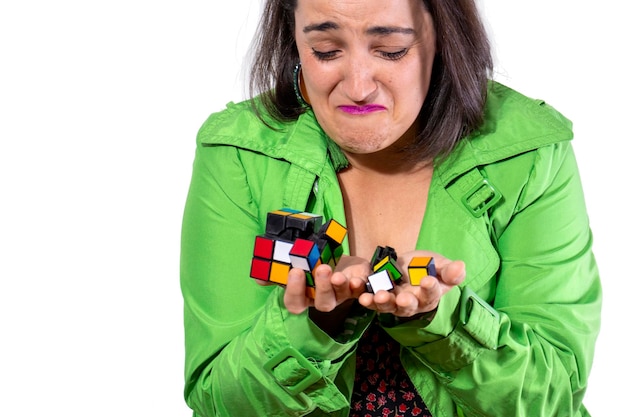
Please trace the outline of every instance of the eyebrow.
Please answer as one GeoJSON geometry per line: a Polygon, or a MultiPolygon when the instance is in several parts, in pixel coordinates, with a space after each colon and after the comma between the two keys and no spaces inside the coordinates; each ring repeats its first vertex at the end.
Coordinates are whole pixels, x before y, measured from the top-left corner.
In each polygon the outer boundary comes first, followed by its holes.
{"type": "MultiPolygon", "coordinates": [[[[403,34],[412,35],[416,33],[414,29],[410,28],[401,27],[393,26],[374,26],[366,30],[366,34],[371,35],[377,35],[382,36],[389,35],[397,33],[403,34]]],[[[339,29],[339,25],[330,21],[309,25],[303,28],[303,32],[307,33],[315,31],[326,32],[326,31],[335,30],[339,29]]]]}
{"type": "Polygon", "coordinates": [[[322,32],[330,30],[334,30],[339,29],[339,27],[336,23],[328,21],[322,23],[316,24],[312,24],[304,27],[303,30],[304,33],[308,33],[314,31],[322,31],[322,32]]]}
{"type": "Polygon", "coordinates": [[[392,26],[391,27],[387,26],[377,26],[367,29],[366,33],[370,35],[388,35],[397,33],[404,34],[412,35],[416,33],[412,28],[408,28],[392,26]]]}

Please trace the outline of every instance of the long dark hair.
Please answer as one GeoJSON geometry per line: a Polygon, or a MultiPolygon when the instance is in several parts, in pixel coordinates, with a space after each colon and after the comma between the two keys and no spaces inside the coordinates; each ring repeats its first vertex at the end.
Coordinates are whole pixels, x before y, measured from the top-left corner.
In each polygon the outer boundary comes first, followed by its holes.
{"type": "MultiPolygon", "coordinates": [[[[448,154],[459,141],[481,125],[486,97],[488,81],[492,74],[493,65],[489,41],[474,0],[414,0],[424,2],[433,19],[437,40],[437,50],[428,94],[419,115],[418,132],[413,148],[417,153],[416,157],[421,161],[448,154]]],[[[250,96],[261,93],[258,98],[265,111],[255,107],[258,115],[264,120],[265,114],[278,121],[289,121],[297,119],[306,109],[301,106],[294,91],[293,80],[293,70],[299,59],[294,36],[295,26],[294,13],[298,0],[267,0],[257,29],[256,42],[253,46],[255,52],[250,77],[250,96]]]]}

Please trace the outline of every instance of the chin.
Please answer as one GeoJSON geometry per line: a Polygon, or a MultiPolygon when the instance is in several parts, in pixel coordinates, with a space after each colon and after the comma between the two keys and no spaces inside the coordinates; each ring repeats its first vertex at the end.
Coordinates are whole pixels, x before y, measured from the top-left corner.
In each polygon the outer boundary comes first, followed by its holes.
{"type": "Polygon", "coordinates": [[[349,135],[338,135],[339,139],[336,143],[344,150],[354,153],[363,154],[374,153],[383,149],[390,145],[391,143],[386,136],[381,135],[380,133],[375,133],[362,131],[360,132],[353,132],[349,135]]]}
{"type": "Polygon", "coordinates": [[[359,154],[363,155],[376,153],[386,148],[380,144],[364,143],[360,142],[348,141],[341,141],[336,143],[345,151],[354,154],[359,154]]]}

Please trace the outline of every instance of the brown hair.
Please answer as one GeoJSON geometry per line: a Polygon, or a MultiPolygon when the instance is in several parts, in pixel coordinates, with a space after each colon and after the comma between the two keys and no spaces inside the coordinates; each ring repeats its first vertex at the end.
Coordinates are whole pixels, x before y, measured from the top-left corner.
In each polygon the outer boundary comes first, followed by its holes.
{"type": "MultiPolygon", "coordinates": [[[[432,17],[435,26],[437,47],[429,91],[419,115],[419,130],[413,149],[419,151],[417,157],[420,161],[447,155],[461,139],[480,126],[482,122],[488,82],[493,66],[489,41],[474,0],[423,0],[432,17]]],[[[293,73],[295,66],[299,61],[294,35],[295,27],[294,11],[297,6],[297,0],[267,0],[260,20],[254,47],[255,54],[250,77],[250,90],[252,94],[260,92],[259,100],[271,118],[281,121],[294,120],[306,110],[299,103],[294,90],[293,73]]],[[[263,120],[260,110],[255,107],[258,115],[263,120]]]]}

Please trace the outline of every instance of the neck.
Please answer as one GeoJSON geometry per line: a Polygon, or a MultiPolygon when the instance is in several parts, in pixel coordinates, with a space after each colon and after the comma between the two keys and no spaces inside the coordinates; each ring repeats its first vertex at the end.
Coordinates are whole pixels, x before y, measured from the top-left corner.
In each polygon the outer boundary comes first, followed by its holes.
{"type": "Polygon", "coordinates": [[[374,153],[364,154],[357,154],[344,151],[346,157],[352,169],[365,173],[388,175],[410,175],[432,168],[432,160],[422,161],[417,156],[410,153],[405,149],[400,150],[388,148],[374,153]]]}

